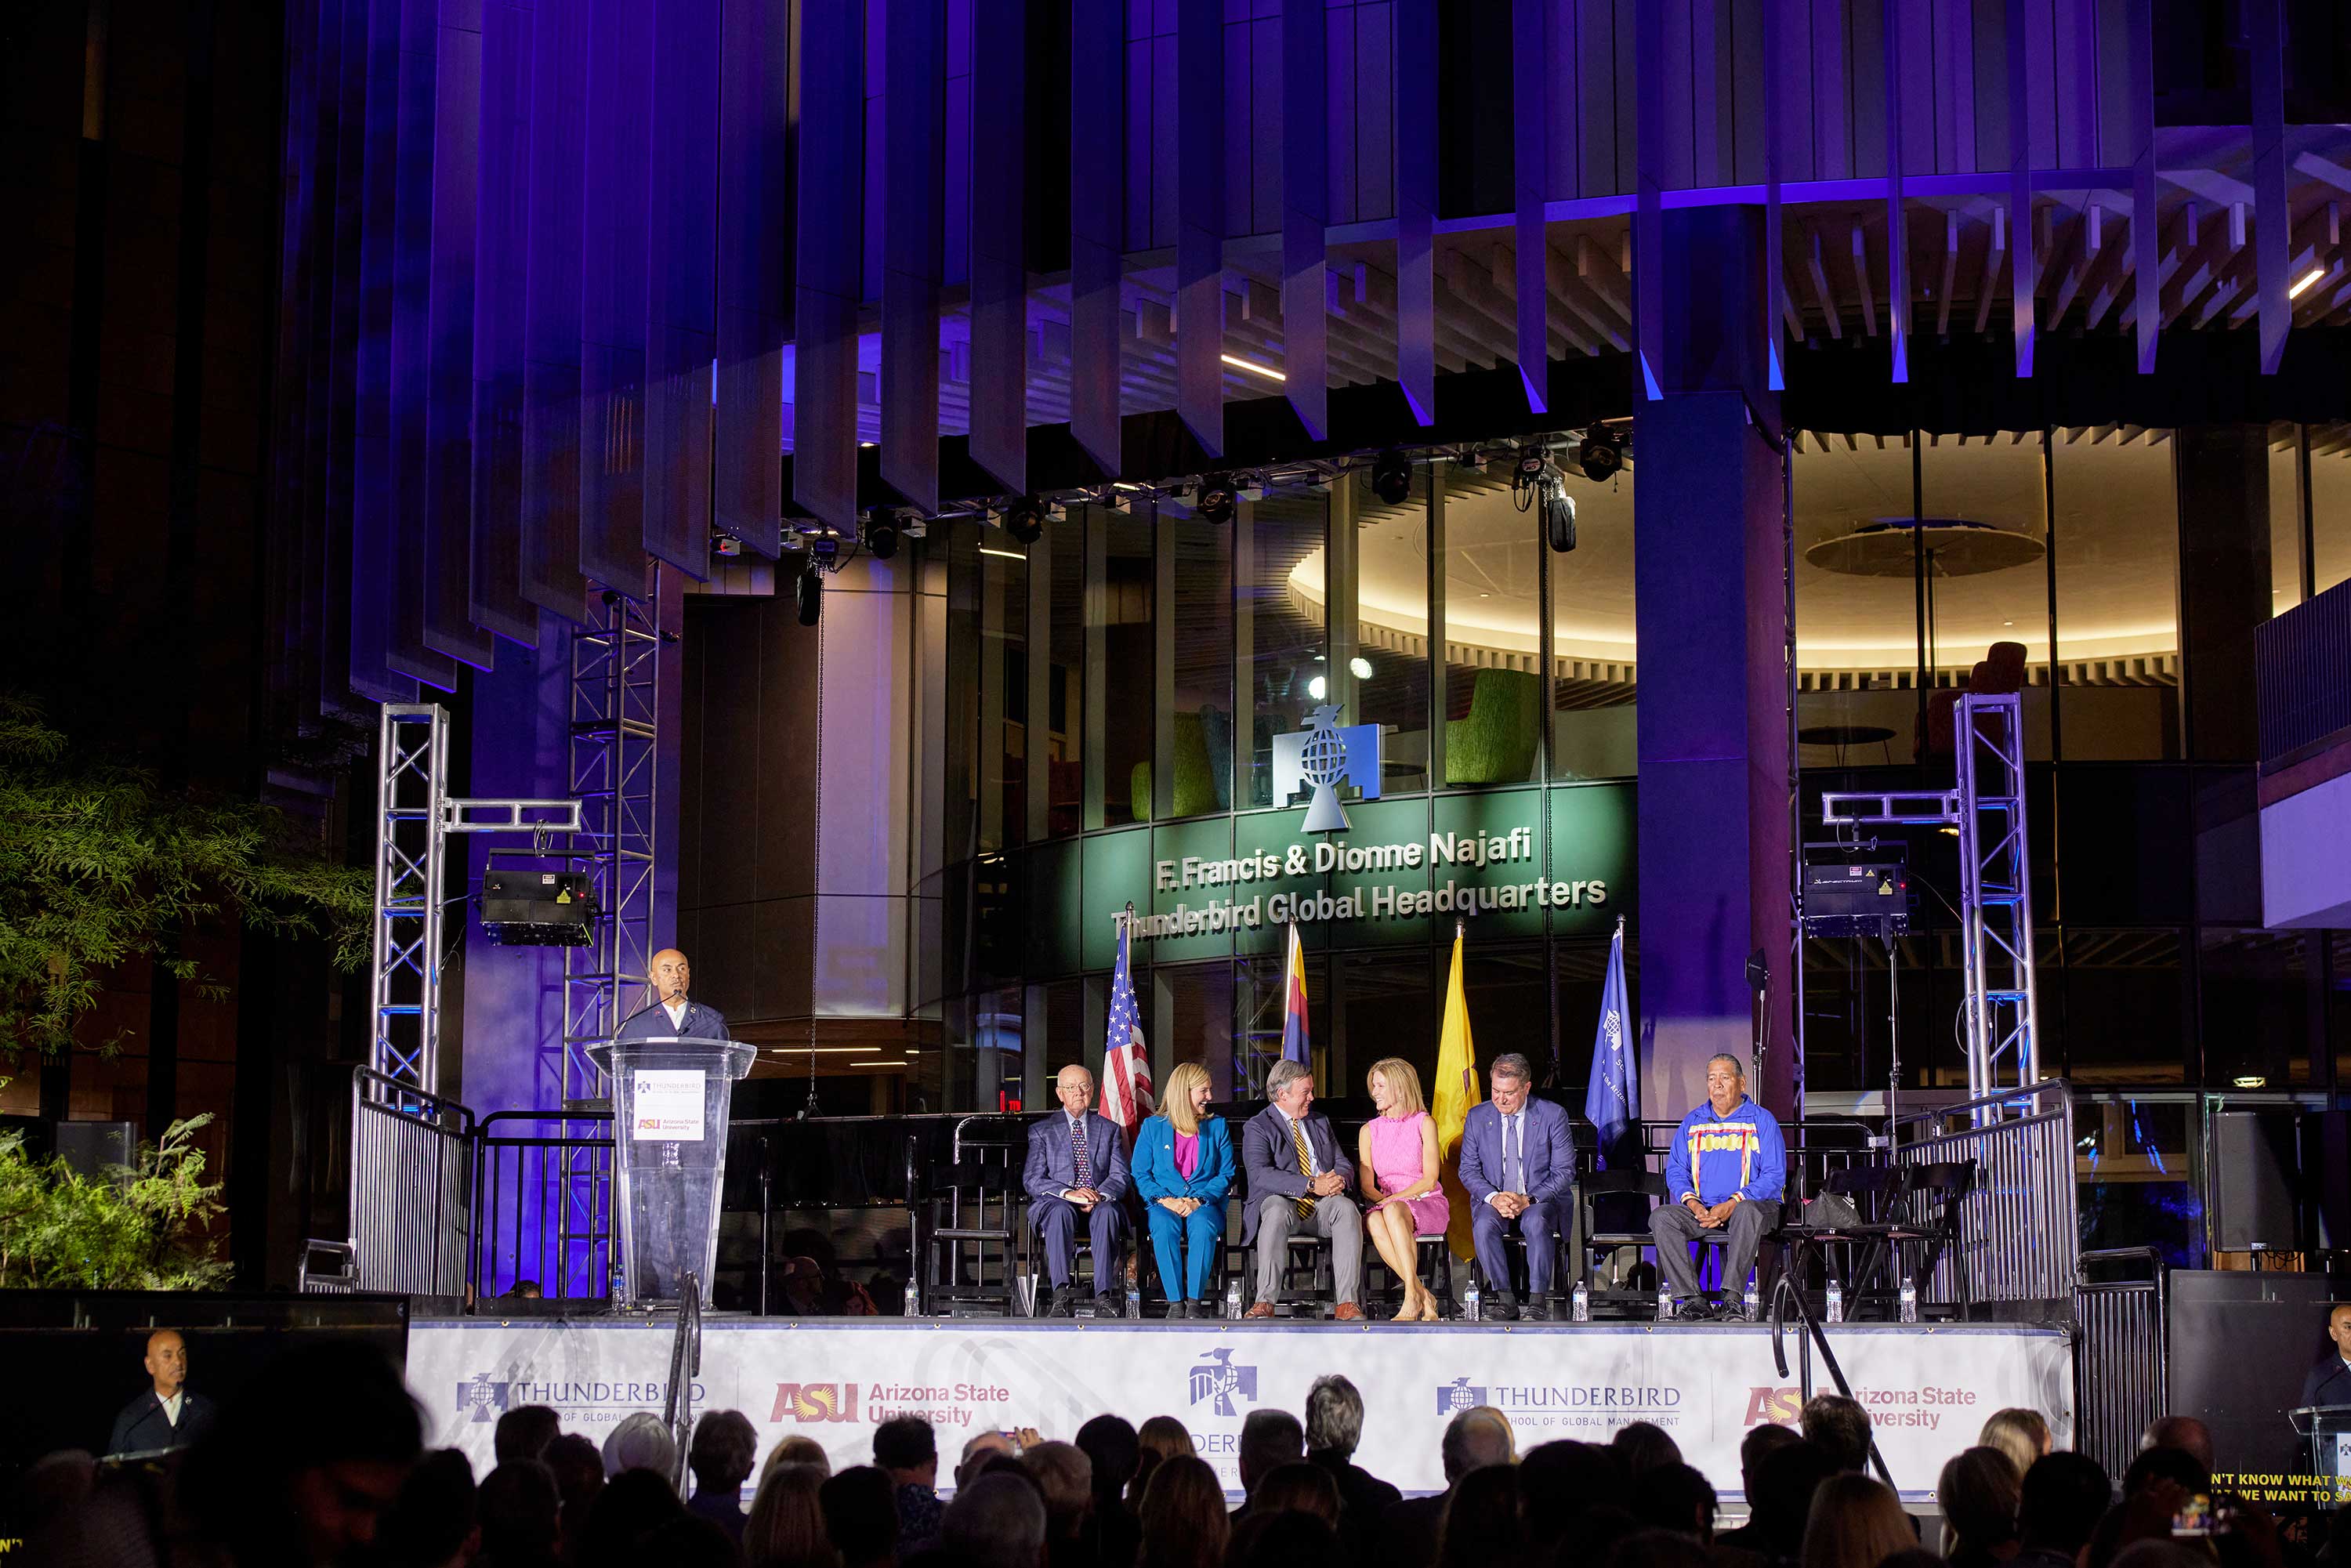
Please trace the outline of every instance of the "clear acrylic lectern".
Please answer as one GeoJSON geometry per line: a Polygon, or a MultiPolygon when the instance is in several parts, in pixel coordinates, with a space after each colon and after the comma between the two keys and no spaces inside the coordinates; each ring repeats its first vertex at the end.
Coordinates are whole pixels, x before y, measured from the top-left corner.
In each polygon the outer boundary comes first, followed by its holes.
{"type": "Polygon", "coordinates": [[[709,1303],[733,1081],[747,1074],[755,1048],[730,1040],[663,1037],[604,1041],[588,1048],[587,1055],[611,1080],[615,1142],[613,1209],[619,1264],[613,1300],[622,1308],[678,1303],[683,1278],[690,1270],[699,1281],[703,1306],[709,1303]]]}

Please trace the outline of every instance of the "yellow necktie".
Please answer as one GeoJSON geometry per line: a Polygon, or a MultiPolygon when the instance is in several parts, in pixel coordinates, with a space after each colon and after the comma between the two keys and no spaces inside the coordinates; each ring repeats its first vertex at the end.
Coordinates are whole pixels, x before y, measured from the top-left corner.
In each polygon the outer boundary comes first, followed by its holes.
{"type": "MultiPolygon", "coordinates": [[[[1299,1123],[1292,1121],[1290,1125],[1300,1173],[1311,1180],[1313,1175],[1311,1155],[1307,1139],[1299,1123]]],[[[1302,1218],[1311,1218],[1314,1212],[1317,1200],[1311,1195],[1295,1199],[1296,1213],[1302,1218]]]]}

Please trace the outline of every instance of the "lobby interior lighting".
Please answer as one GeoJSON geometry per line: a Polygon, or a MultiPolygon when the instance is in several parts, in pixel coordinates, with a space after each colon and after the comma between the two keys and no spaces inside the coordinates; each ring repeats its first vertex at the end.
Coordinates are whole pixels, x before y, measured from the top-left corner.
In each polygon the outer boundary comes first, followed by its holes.
{"type": "Polygon", "coordinates": [[[902,1061],[852,1061],[847,1065],[854,1068],[904,1069],[908,1064],[902,1061]]]}
{"type": "Polygon", "coordinates": [[[1228,366],[1279,382],[1286,382],[1286,372],[1228,353],[1219,355],[1222,362],[1228,366]]]}
{"type": "Polygon", "coordinates": [[[2289,288],[2289,299],[2296,298],[2321,281],[2325,274],[2324,268],[2314,267],[2289,288]]]}
{"type": "Polygon", "coordinates": [[[1368,680],[1373,677],[1374,668],[1369,660],[1360,655],[1350,658],[1349,666],[1352,674],[1359,680],[1368,680]]]}
{"type": "Polygon", "coordinates": [[[977,551],[981,555],[1024,561],[1028,559],[1025,551],[1005,549],[983,545],[977,551]]]}
{"type": "Polygon", "coordinates": [[[2232,1081],[2234,1086],[2241,1089],[2259,1089],[2266,1086],[2266,1077],[2257,1074],[2237,1075],[2232,1081]]]}
{"type": "Polygon", "coordinates": [[[1323,675],[1316,674],[1308,681],[1308,693],[1311,698],[1319,701],[1325,697],[1327,691],[1327,683],[1323,675]]]}

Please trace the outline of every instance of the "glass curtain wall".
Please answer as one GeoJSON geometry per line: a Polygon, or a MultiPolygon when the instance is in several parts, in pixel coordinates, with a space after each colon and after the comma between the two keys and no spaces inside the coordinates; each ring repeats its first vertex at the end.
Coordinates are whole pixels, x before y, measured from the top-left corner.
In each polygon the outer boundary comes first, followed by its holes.
{"type": "Polygon", "coordinates": [[[1637,770],[1636,680],[1634,528],[1638,446],[1625,466],[1607,480],[1594,482],[1571,466],[1566,473],[1566,487],[1577,508],[1575,550],[1548,554],[1551,679],[1550,777],[1553,781],[1634,778],[1637,770]]]}
{"type": "Polygon", "coordinates": [[[1319,586],[1329,509],[1329,494],[1320,487],[1301,487],[1243,502],[1235,527],[1234,605],[1236,674],[1243,687],[1248,716],[1246,759],[1238,788],[1241,809],[1277,806],[1272,770],[1272,737],[1301,728],[1308,714],[1322,698],[1313,694],[1313,682],[1326,679],[1327,641],[1320,600],[1308,598],[1295,581],[1303,571],[1319,586]]]}

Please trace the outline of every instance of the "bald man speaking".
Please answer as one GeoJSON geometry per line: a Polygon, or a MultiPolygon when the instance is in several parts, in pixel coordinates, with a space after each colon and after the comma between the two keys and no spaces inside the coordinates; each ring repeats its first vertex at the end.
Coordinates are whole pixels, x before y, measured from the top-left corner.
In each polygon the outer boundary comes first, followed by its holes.
{"type": "Polygon", "coordinates": [[[613,1036],[618,1040],[639,1040],[674,1037],[720,1040],[731,1039],[725,1017],[714,1009],[687,999],[691,978],[690,964],[683,953],[671,947],[653,955],[649,977],[656,1000],[628,1018],[613,1036]]]}
{"type": "Polygon", "coordinates": [[[163,1328],[147,1337],[143,1364],[152,1387],[135,1397],[115,1418],[107,1452],[113,1454],[146,1453],[190,1446],[205,1434],[214,1418],[212,1402],[185,1389],[189,1358],[184,1340],[178,1332],[163,1328]]]}

